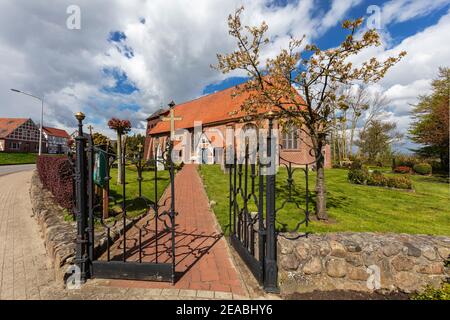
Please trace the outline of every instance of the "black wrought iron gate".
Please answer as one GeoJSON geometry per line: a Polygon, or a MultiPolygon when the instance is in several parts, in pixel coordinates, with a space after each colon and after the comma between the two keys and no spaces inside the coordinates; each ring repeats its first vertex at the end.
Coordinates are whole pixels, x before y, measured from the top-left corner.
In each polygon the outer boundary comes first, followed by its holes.
{"type": "Polygon", "coordinates": [[[74,185],[75,210],[77,224],[76,255],[75,263],[80,269],[82,282],[89,278],[104,278],[165,281],[175,283],[175,277],[175,187],[174,183],[175,171],[174,164],[171,159],[172,143],[169,141],[165,152],[161,155],[155,154],[153,159],[149,161],[143,161],[141,151],[131,157],[126,155],[124,145],[119,157],[121,157],[122,177],[121,191],[118,195],[121,201],[117,204],[120,209],[114,216],[108,219],[104,219],[102,209],[104,199],[98,196],[94,182],[94,173],[98,179],[99,172],[94,170],[98,155],[103,155],[107,160],[106,175],[101,178],[108,182],[111,178],[109,173],[111,166],[115,166],[118,159],[116,153],[94,145],[91,135],[83,133],[83,125],[84,115],[80,113],[76,117],[78,121],[78,135],[75,139],[76,143],[76,153],[73,162],[75,168],[74,185]],[[134,166],[136,171],[138,184],[138,195],[132,200],[127,194],[127,183],[126,174],[128,166],[134,166]],[[161,178],[158,173],[162,165],[168,172],[170,194],[162,204],[159,198],[158,182],[161,178]],[[154,175],[149,181],[144,181],[143,176],[144,169],[150,172],[154,175]],[[153,183],[153,194],[146,195],[146,186],[153,183]],[[102,247],[96,244],[96,240],[102,237],[106,240],[102,247]],[[128,214],[131,210],[138,208],[138,213],[133,216],[128,214]]]}
{"type": "Polygon", "coordinates": [[[272,119],[269,119],[269,134],[267,140],[267,152],[268,160],[267,164],[262,164],[260,157],[252,157],[254,161],[249,162],[250,158],[249,146],[246,142],[244,158],[238,161],[238,157],[234,155],[234,163],[229,166],[229,210],[230,242],[256,278],[267,292],[275,293],[279,292],[277,281],[278,277],[277,258],[276,252],[277,248],[275,225],[275,172],[270,173],[267,169],[275,164],[275,151],[271,151],[272,141],[272,119]]]}
{"type": "Polygon", "coordinates": [[[228,166],[229,172],[229,210],[230,242],[256,278],[267,292],[278,293],[277,237],[281,236],[288,239],[296,239],[309,233],[299,233],[300,227],[309,225],[309,218],[310,192],[308,187],[309,171],[314,162],[302,164],[292,162],[281,157],[280,149],[275,151],[276,139],[273,133],[273,119],[269,117],[269,127],[266,147],[267,151],[265,165],[261,160],[261,150],[256,150],[257,155],[252,154],[246,141],[244,157],[239,160],[234,154],[234,163],[228,166]],[[298,214],[298,223],[291,231],[284,228],[276,228],[276,224],[285,225],[275,217],[279,211],[285,208],[289,202],[298,214]],[[286,184],[283,188],[285,193],[276,206],[276,169],[277,165],[286,169],[286,184]],[[305,194],[299,193],[295,186],[294,179],[294,173],[298,170],[303,171],[305,180],[305,194]],[[298,198],[305,201],[304,210],[298,198]]]}

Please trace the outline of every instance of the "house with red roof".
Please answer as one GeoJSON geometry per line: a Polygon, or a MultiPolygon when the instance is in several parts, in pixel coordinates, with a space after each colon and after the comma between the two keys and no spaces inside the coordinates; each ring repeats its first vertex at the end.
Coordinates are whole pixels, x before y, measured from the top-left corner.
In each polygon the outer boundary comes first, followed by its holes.
{"type": "Polygon", "coordinates": [[[43,127],[43,131],[46,142],[46,147],[47,153],[52,154],[65,154],[68,150],[68,143],[71,137],[65,130],[61,129],[54,128],[48,127],[43,127]]]}
{"type": "MultiPolygon", "coordinates": [[[[181,129],[190,136],[185,141],[190,139],[188,155],[183,155],[187,148],[179,148],[179,155],[183,162],[189,162],[207,164],[224,164],[224,151],[227,132],[231,129],[235,132],[239,131],[244,132],[251,129],[257,130],[261,128],[268,128],[268,120],[263,117],[269,110],[261,109],[255,113],[260,117],[251,117],[240,108],[249,95],[245,93],[236,96],[236,86],[228,89],[204,96],[194,100],[177,105],[173,108],[174,116],[179,119],[174,122],[177,133],[181,129]],[[201,133],[195,132],[196,123],[201,123],[201,133]]],[[[273,127],[277,133],[277,143],[281,158],[294,164],[301,164],[310,163],[314,161],[311,151],[310,140],[304,131],[294,126],[283,129],[275,118],[273,127]]],[[[170,121],[162,121],[163,117],[168,118],[170,109],[159,109],[147,119],[146,141],[144,150],[146,159],[153,159],[157,153],[161,153],[161,146],[165,145],[170,136],[170,121]]],[[[324,149],[326,167],[331,167],[330,148],[328,144],[324,149]]],[[[235,149],[239,150],[241,144],[239,139],[234,139],[235,149]]],[[[176,140],[174,150],[181,144],[176,140]]]]}
{"type": "MultiPolygon", "coordinates": [[[[32,120],[28,118],[0,118],[0,152],[26,152],[37,153],[39,149],[39,138],[40,130],[32,120]]],[[[43,144],[47,142],[43,139],[43,144]]]]}

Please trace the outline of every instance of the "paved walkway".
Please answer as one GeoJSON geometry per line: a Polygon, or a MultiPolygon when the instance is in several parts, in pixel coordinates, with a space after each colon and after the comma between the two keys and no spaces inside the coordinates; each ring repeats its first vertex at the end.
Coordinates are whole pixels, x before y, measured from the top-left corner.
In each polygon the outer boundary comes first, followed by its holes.
{"type": "Polygon", "coordinates": [[[22,165],[0,165],[0,176],[7,174],[15,173],[17,172],[35,170],[33,169],[37,166],[34,164],[26,164],[22,165]]]}
{"type": "MultiPolygon", "coordinates": [[[[178,289],[187,290],[216,291],[239,295],[247,295],[245,288],[233,263],[225,240],[216,225],[215,217],[209,208],[208,199],[196,166],[188,164],[175,177],[175,208],[178,214],[176,218],[176,247],[175,251],[176,271],[178,279],[175,285],[168,283],[120,280],[110,280],[112,286],[140,288],[156,288],[173,289],[176,293],[178,289]]],[[[156,237],[154,231],[149,231],[154,224],[144,219],[139,226],[149,235],[143,237],[142,242],[148,246],[143,249],[142,261],[155,262],[155,258],[158,257],[158,262],[171,262],[171,233],[164,233],[160,229],[156,237]]],[[[139,242],[139,234],[136,227],[127,233],[127,249],[135,250],[135,254],[127,257],[127,261],[139,260],[139,254],[135,244],[139,242]]],[[[122,259],[123,241],[118,241],[112,251],[112,256],[118,259],[122,259]]],[[[162,210],[169,207],[171,193],[167,192],[161,199],[161,203],[166,203],[162,210]]]]}
{"type": "Polygon", "coordinates": [[[39,233],[37,222],[31,217],[32,211],[28,192],[32,173],[30,170],[17,173],[0,176],[0,299],[40,299],[54,291],[57,285],[54,279],[54,273],[52,269],[39,233]]]}
{"type": "MultiPolygon", "coordinates": [[[[32,171],[24,171],[0,176],[0,299],[147,299],[168,299],[172,300],[209,299],[242,299],[241,293],[246,293],[240,286],[237,273],[231,261],[223,238],[210,244],[211,248],[195,263],[187,258],[179,262],[177,270],[184,271],[184,275],[175,286],[151,282],[101,280],[100,279],[90,280],[78,290],[65,290],[60,280],[56,282],[54,271],[46,252],[37,224],[32,214],[29,192],[32,171]],[[187,271],[188,265],[193,266],[187,271]]],[[[177,221],[186,228],[190,225],[194,226],[193,221],[197,221],[198,233],[217,234],[212,216],[207,207],[206,196],[203,189],[193,189],[200,181],[194,167],[187,167],[177,177],[177,191],[189,195],[193,200],[186,203],[180,202],[176,209],[180,211],[177,221]],[[195,217],[187,217],[182,215],[189,208],[195,217]]]]}

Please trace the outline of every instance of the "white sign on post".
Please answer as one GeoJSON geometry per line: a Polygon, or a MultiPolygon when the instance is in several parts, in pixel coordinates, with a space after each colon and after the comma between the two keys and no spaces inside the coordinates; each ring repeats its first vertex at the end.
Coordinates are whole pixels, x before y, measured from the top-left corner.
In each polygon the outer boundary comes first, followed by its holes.
{"type": "Polygon", "coordinates": [[[164,171],[165,169],[162,154],[161,145],[159,144],[157,148],[156,159],[156,167],[157,171],[164,171]]]}

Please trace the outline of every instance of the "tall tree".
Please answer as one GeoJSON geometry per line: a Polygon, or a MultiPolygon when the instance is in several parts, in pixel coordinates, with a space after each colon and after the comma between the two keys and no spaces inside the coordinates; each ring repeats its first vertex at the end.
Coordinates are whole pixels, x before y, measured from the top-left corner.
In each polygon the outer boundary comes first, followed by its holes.
{"type": "Polygon", "coordinates": [[[442,170],[449,171],[449,134],[450,84],[450,68],[440,68],[438,77],[432,83],[433,92],[429,95],[419,96],[419,102],[414,108],[412,112],[414,120],[411,125],[409,132],[412,140],[424,146],[416,152],[422,156],[435,157],[439,157],[441,162],[442,170]]]}
{"type": "Polygon", "coordinates": [[[126,152],[128,156],[132,156],[137,152],[139,152],[139,145],[140,145],[144,146],[145,142],[145,136],[140,134],[135,134],[132,136],[127,137],[126,152]]]}
{"type": "Polygon", "coordinates": [[[115,151],[114,152],[114,147],[111,142],[109,138],[101,133],[97,132],[94,132],[92,136],[94,145],[101,148],[109,153],[113,154],[115,151]]]}
{"type": "Polygon", "coordinates": [[[402,135],[396,132],[396,122],[383,122],[377,119],[370,121],[367,127],[359,132],[359,140],[356,141],[356,145],[359,146],[361,155],[372,162],[381,162],[391,157],[392,151],[391,147],[394,142],[401,139],[402,135]]]}
{"type": "Polygon", "coordinates": [[[356,88],[352,87],[348,88],[345,93],[347,103],[349,107],[349,113],[350,123],[348,129],[350,131],[349,144],[348,142],[349,150],[349,155],[353,155],[353,148],[355,139],[355,135],[356,129],[360,119],[363,115],[369,108],[369,99],[367,89],[367,87],[358,85],[356,88]]]}
{"type": "Polygon", "coordinates": [[[237,94],[247,92],[249,96],[242,105],[242,109],[248,113],[256,114],[256,110],[264,108],[278,113],[281,125],[285,120],[295,124],[311,138],[313,153],[315,157],[317,173],[316,186],[316,214],[318,219],[327,219],[324,162],[323,152],[332,123],[333,106],[339,106],[344,99],[336,95],[337,86],[348,85],[354,81],[375,82],[383,78],[388,69],[399,61],[407,53],[403,52],[398,55],[381,62],[374,57],[356,66],[349,60],[368,47],[381,45],[380,38],[376,30],[368,30],[358,37],[357,33],[364,20],[345,21],[342,26],[347,31],[347,35],[340,45],[334,48],[323,50],[313,44],[302,45],[305,37],[299,39],[291,39],[287,48],[281,50],[276,57],[267,59],[265,65],[261,66],[261,50],[271,42],[265,37],[269,26],[264,22],[259,26],[242,26],[241,15],[244,9],[242,7],[228,17],[229,34],[237,40],[237,49],[229,54],[218,54],[218,64],[216,68],[226,74],[236,69],[245,70],[250,80],[237,90],[237,94]],[[294,88],[298,88],[304,99],[299,99],[294,88]]]}
{"type": "Polygon", "coordinates": [[[122,170],[122,137],[128,133],[131,129],[131,124],[129,120],[122,120],[115,118],[113,118],[108,121],[108,124],[109,128],[115,130],[117,134],[117,147],[118,169],[118,173],[117,184],[124,184],[122,170]]]}
{"type": "Polygon", "coordinates": [[[108,137],[98,132],[94,132],[92,135],[92,137],[94,145],[99,146],[106,146],[108,142],[108,137]]]}

